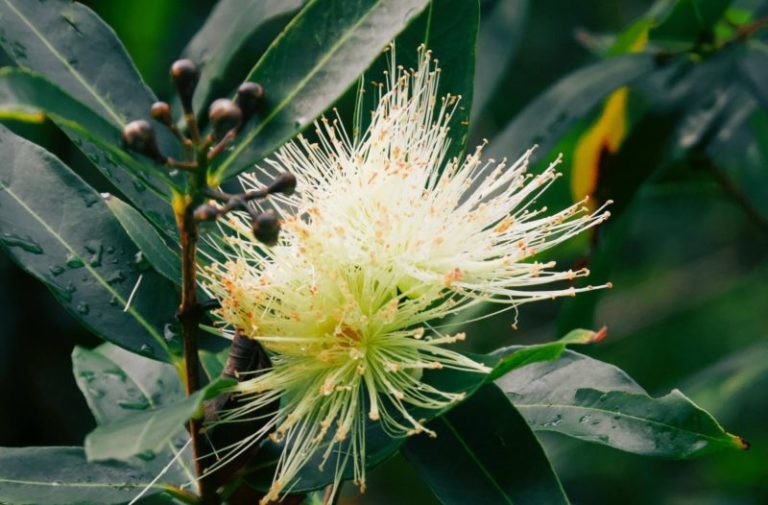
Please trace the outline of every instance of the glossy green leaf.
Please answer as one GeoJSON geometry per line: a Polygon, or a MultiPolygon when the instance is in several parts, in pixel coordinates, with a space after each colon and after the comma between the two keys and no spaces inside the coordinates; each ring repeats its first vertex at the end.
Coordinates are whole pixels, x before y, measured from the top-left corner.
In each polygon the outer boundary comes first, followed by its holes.
{"type": "Polygon", "coordinates": [[[534,430],[554,431],[586,441],[607,445],[622,450],[639,454],[676,458],[688,458],[723,449],[743,449],[747,446],[741,438],[725,432],[715,419],[677,390],[659,398],[652,398],[624,372],[613,366],[571,351],[567,351],[558,361],[536,363],[510,372],[496,382],[523,415],[534,430]]]}
{"type": "Polygon", "coordinates": [[[653,56],[645,54],[632,54],[608,59],[583,67],[564,77],[531,102],[493,139],[487,151],[487,157],[498,159],[506,157],[515,158],[534,145],[538,145],[538,155],[545,155],[576,121],[582,118],[609,93],[650,72],[654,67],[653,56]]]}
{"type": "Polygon", "coordinates": [[[252,70],[247,79],[261,83],[267,94],[267,106],[263,119],[242,134],[231,153],[217,169],[218,179],[223,180],[253,166],[254,162],[268,155],[283,143],[302,130],[344,93],[379,54],[388,42],[394,38],[426,5],[429,0],[310,0],[276,40],[252,70]]]}
{"type": "Polygon", "coordinates": [[[128,154],[120,145],[120,129],[109,122],[40,75],[25,70],[11,68],[0,70],[0,118],[40,121],[47,116],[68,135],[109,181],[152,221],[171,237],[175,232],[175,223],[167,197],[166,178],[158,177],[159,173],[150,162],[144,163],[128,154]]]}
{"type": "MultiPolygon", "coordinates": [[[[398,65],[402,65],[406,68],[418,68],[417,48],[424,43],[439,64],[440,70],[439,94],[443,96],[448,94],[461,97],[449,126],[451,130],[451,142],[446,155],[448,159],[457,156],[462,156],[466,149],[470,111],[472,107],[475,70],[476,48],[480,17],[480,6],[478,0],[431,0],[429,6],[396,40],[396,58],[398,65]]],[[[379,80],[381,75],[371,75],[375,80],[379,80]]]]}
{"type": "Polygon", "coordinates": [[[181,260],[178,253],[170,248],[152,225],[134,208],[111,195],[105,201],[108,207],[121,224],[128,235],[138,247],[151,266],[160,274],[175,284],[179,285],[181,281],[181,260]]]}
{"type": "Polygon", "coordinates": [[[73,368],[75,379],[88,404],[90,409],[99,425],[109,424],[141,411],[182,400],[185,396],[177,371],[173,366],[148,359],[126,351],[112,344],[107,343],[91,350],[76,346],[72,354],[73,368]]]}
{"type": "Polygon", "coordinates": [[[768,109],[768,90],[765,86],[766,78],[768,78],[768,45],[760,41],[755,41],[750,43],[745,54],[739,61],[740,73],[742,78],[748,85],[754,96],[758,100],[762,107],[768,109]]]}
{"type": "Polygon", "coordinates": [[[146,116],[155,97],[142,81],[133,63],[116,35],[96,14],[82,4],[65,0],[46,0],[45,5],[25,0],[0,0],[0,44],[19,66],[37,71],[56,83],[75,98],[88,106],[114,125],[122,126],[129,120],[146,116]]]}
{"type": "MultiPolygon", "coordinates": [[[[178,371],[170,365],[150,360],[124,350],[107,342],[93,350],[76,347],[72,353],[73,371],[78,386],[83,394],[98,425],[108,425],[145,410],[181,401],[185,396],[178,371]]],[[[163,476],[163,481],[181,484],[194,479],[191,449],[190,447],[171,469],[163,476]]],[[[169,442],[160,453],[148,452],[141,454],[143,460],[159,465],[158,471],[180,452],[179,447],[183,446],[189,438],[185,432],[175,439],[169,442]]]]}
{"type": "MultiPolygon", "coordinates": [[[[439,390],[454,393],[462,393],[468,398],[484,385],[513,369],[541,360],[555,360],[564,350],[567,344],[584,344],[600,340],[605,333],[586,330],[575,330],[559,341],[533,346],[517,346],[501,349],[490,355],[467,354],[467,356],[493,369],[489,374],[464,372],[449,369],[424,371],[423,381],[439,390]]],[[[366,468],[380,463],[397,451],[405,440],[401,438],[395,439],[386,434],[379,423],[368,422],[366,426],[366,468]]],[[[318,468],[322,459],[317,455],[301,470],[294,492],[301,492],[320,488],[333,481],[336,454],[330,458],[322,471],[318,468]]],[[[267,489],[274,473],[274,468],[283,446],[266,441],[260,450],[263,457],[260,464],[253,469],[248,481],[260,489],[267,489]]],[[[445,413],[449,408],[441,410],[415,409],[410,413],[417,419],[428,421],[445,413]]],[[[345,472],[345,479],[353,479],[352,469],[348,467],[345,472]]],[[[344,448],[337,453],[344,455],[344,448]]]]}
{"type": "Polygon", "coordinates": [[[482,17],[477,45],[477,54],[474,91],[474,102],[472,106],[472,118],[477,117],[487,105],[498,87],[508,65],[514,57],[517,51],[527,17],[529,4],[529,0],[500,0],[487,15],[482,17]]]}
{"type": "Polygon", "coordinates": [[[568,345],[575,344],[587,344],[599,342],[606,336],[606,327],[596,332],[591,330],[579,329],[573,330],[560,339],[556,341],[526,346],[514,346],[500,349],[485,357],[485,363],[492,363],[492,369],[486,381],[493,381],[511,371],[531,363],[556,360],[562,355],[568,345]]]}
{"type": "Polygon", "coordinates": [[[183,430],[186,422],[201,413],[203,402],[216,396],[224,389],[233,385],[236,381],[229,379],[220,379],[182,400],[153,409],[140,412],[107,425],[100,426],[86,436],[85,449],[88,460],[123,459],[148,452],[156,453],[163,449],[173,438],[183,430]]]}
{"type": "Polygon", "coordinates": [[[50,153],[14,134],[4,127],[0,127],[0,241],[17,263],[48,286],[64,307],[94,333],[127,349],[161,360],[173,360],[162,330],[166,323],[173,321],[178,298],[172,285],[136,260],[137,250],[103,201],[102,197],[50,153]]]}
{"type": "MultiPolygon", "coordinates": [[[[83,449],[79,447],[29,447],[25,448],[0,448],[0,503],[11,505],[99,505],[128,503],[154,479],[153,469],[141,464],[140,460],[129,462],[111,462],[95,463],[86,461],[83,449]]],[[[151,495],[162,491],[162,484],[156,484],[146,494],[151,495]]]]}
{"type": "Polygon", "coordinates": [[[711,30],[717,21],[722,17],[732,0],[677,0],[673,7],[657,27],[651,30],[650,35],[653,40],[695,43],[700,41],[705,33],[711,30]]]}
{"type": "Polygon", "coordinates": [[[197,63],[201,71],[200,79],[195,91],[194,101],[195,109],[200,110],[218,94],[222,95],[232,90],[222,88],[220,81],[237,54],[249,40],[262,31],[269,31],[270,25],[300,8],[303,0],[221,0],[215,6],[203,26],[192,39],[182,53],[184,57],[197,63]]]}
{"type": "Polygon", "coordinates": [[[570,503],[542,447],[522,416],[495,385],[489,384],[478,391],[474,396],[445,415],[433,421],[429,426],[436,434],[436,439],[423,435],[411,437],[404,446],[403,451],[409,462],[415,466],[444,505],[475,503],[529,505],[570,503]]]}

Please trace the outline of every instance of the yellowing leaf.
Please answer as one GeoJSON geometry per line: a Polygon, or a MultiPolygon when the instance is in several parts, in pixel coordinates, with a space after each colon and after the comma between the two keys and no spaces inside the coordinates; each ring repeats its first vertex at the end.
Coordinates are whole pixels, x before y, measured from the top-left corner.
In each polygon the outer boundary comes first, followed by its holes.
{"type": "MultiPolygon", "coordinates": [[[[577,201],[594,194],[596,190],[601,166],[601,161],[606,153],[615,154],[619,149],[626,136],[628,128],[627,109],[629,91],[627,87],[620,87],[607,98],[601,114],[595,122],[582,136],[577,143],[574,153],[571,180],[571,191],[573,198],[577,201]]],[[[634,40],[629,43],[622,41],[626,46],[626,52],[641,52],[647,43],[650,25],[643,25],[641,30],[636,33],[634,40]]],[[[593,200],[587,204],[594,209],[596,204],[593,200]]]]}

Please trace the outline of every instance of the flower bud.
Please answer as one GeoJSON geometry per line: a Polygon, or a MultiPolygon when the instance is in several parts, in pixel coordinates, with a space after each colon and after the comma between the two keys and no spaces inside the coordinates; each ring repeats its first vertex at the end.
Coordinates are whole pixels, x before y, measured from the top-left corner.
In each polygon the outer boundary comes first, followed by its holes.
{"type": "Polygon", "coordinates": [[[237,91],[236,102],[243,114],[243,119],[242,123],[245,124],[254,114],[260,110],[263,105],[265,96],[263,88],[260,84],[253,82],[245,82],[239,86],[237,91]]]}
{"type": "Polygon", "coordinates": [[[170,74],[178,91],[179,97],[185,112],[188,113],[193,113],[192,104],[192,100],[195,89],[200,77],[200,73],[196,64],[192,61],[188,59],[182,59],[174,62],[171,67],[170,74]]]}
{"type": "Polygon", "coordinates": [[[273,211],[267,211],[254,216],[252,220],[252,229],[256,239],[266,245],[271,246],[275,245],[277,242],[280,230],[280,223],[277,217],[273,211]]]}
{"type": "Polygon", "coordinates": [[[156,120],[168,126],[171,126],[172,122],[171,110],[169,104],[165,102],[160,101],[153,103],[150,109],[150,116],[156,120]]]}
{"type": "Polygon", "coordinates": [[[281,193],[286,195],[290,195],[294,193],[296,186],[296,178],[291,172],[283,172],[277,176],[269,186],[267,191],[272,194],[277,193],[281,193]]]}
{"type": "Polygon", "coordinates": [[[161,163],[165,163],[166,159],[160,152],[157,144],[154,130],[151,124],[147,120],[133,120],[125,126],[122,131],[122,138],[126,147],[134,151],[145,155],[161,163]]]}
{"type": "Polygon", "coordinates": [[[211,221],[215,220],[218,216],[218,210],[214,205],[204,204],[199,206],[195,209],[193,213],[193,217],[196,221],[200,222],[207,221],[211,221]]]}
{"type": "Polygon", "coordinates": [[[214,135],[218,139],[222,138],[230,131],[237,128],[241,124],[242,118],[242,113],[240,109],[232,100],[222,98],[214,101],[209,108],[209,119],[213,129],[214,135]]]}

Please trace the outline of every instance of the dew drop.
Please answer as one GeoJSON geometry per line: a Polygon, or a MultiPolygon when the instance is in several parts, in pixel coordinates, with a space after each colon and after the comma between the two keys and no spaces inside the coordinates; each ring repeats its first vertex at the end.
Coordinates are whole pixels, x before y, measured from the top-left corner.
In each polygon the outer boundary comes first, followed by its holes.
{"type": "Polygon", "coordinates": [[[168,323],[164,325],[163,332],[164,337],[166,341],[171,342],[175,340],[178,336],[178,331],[173,323],[168,323]]]}
{"type": "Polygon", "coordinates": [[[140,352],[146,355],[150,356],[154,356],[155,353],[153,348],[148,345],[149,344],[143,344],[140,348],[140,352]]]}
{"type": "Polygon", "coordinates": [[[22,236],[7,232],[2,234],[2,242],[9,247],[17,247],[27,252],[35,254],[42,254],[44,251],[41,246],[34,241],[30,236],[22,236]]]}
{"type": "Polygon", "coordinates": [[[146,410],[150,406],[148,401],[145,399],[138,400],[118,400],[118,406],[126,410],[146,410]]]}
{"type": "Polygon", "coordinates": [[[122,271],[118,270],[111,274],[107,277],[106,278],[107,283],[110,284],[117,284],[121,283],[125,281],[125,277],[122,271]]]}
{"type": "Polygon", "coordinates": [[[105,392],[103,390],[91,388],[88,388],[88,393],[91,397],[96,398],[101,398],[105,396],[105,392]]]}
{"type": "Polygon", "coordinates": [[[100,266],[102,261],[103,247],[102,243],[97,240],[90,240],[85,243],[84,247],[90,255],[88,259],[88,264],[95,267],[100,266]]]}
{"type": "Polygon", "coordinates": [[[90,312],[90,308],[88,304],[86,302],[82,301],[77,304],[76,309],[77,312],[82,315],[86,315],[90,312]]]}
{"type": "Polygon", "coordinates": [[[62,266],[58,265],[53,265],[48,267],[50,272],[53,276],[57,276],[65,272],[66,269],[62,266]]]}
{"type": "Polygon", "coordinates": [[[146,259],[142,251],[138,251],[134,256],[133,265],[136,270],[140,272],[146,271],[150,269],[150,265],[146,259]]]}
{"type": "Polygon", "coordinates": [[[65,261],[68,268],[74,269],[83,267],[84,263],[82,259],[78,256],[71,253],[67,255],[65,261]]]}

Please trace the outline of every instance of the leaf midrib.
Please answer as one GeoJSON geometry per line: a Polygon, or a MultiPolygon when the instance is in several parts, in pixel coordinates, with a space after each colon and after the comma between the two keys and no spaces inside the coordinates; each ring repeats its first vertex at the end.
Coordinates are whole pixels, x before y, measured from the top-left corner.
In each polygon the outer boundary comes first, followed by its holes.
{"type": "Polygon", "coordinates": [[[469,445],[468,446],[458,431],[447,418],[443,416],[442,421],[450,431],[471,459],[476,463],[484,477],[491,482],[493,486],[503,498],[505,502],[511,505],[515,505],[512,499],[500,485],[492,474],[482,462],[469,445]]]}
{"type": "MultiPolygon", "coordinates": [[[[377,1],[362,15],[358,21],[351,25],[349,29],[331,47],[324,57],[320,58],[317,63],[294,88],[272,111],[257,127],[251,130],[233,151],[231,155],[224,161],[217,171],[218,174],[225,174],[230,165],[234,162],[241,153],[272,120],[276,115],[280,113],[295,96],[311,81],[321,68],[349,39],[357,28],[365,21],[376,8],[380,6],[381,2],[377,1]]],[[[283,34],[287,33],[293,24],[298,22],[298,15],[283,30],[283,34]]],[[[281,34],[267,51],[265,55],[283,38],[281,34]]],[[[317,4],[317,0],[307,3],[303,10],[317,4]]],[[[248,79],[257,71],[260,65],[258,64],[249,74],[248,79]]]]}
{"type": "MultiPolygon", "coordinates": [[[[25,210],[52,236],[70,253],[79,257],[79,253],[74,249],[56,232],[32,209],[15,193],[11,187],[3,184],[2,188],[25,210]]],[[[139,323],[158,343],[165,352],[170,356],[171,354],[162,337],[133,307],[129,307],[127,312],[131,314],[139,323]]],[[[106,280],[102,278],[88,262],[83,262],[84,268],[95,278],[99,284],[113,296],[119,302],[123,305],[126,305],[126,299],[115,290],[106,280]]]]}
{"type": "MultiPolygon", "coordinates": [[[[527,408],[540,408],[545,409],[549,408],[570,409],[582,410],[612,415],[618,415],[634,421],[645,422],[673,430],[691,434],[701,438],[708,439],[717,443],[728,443],[722,439],[709,435],[650,419],[623,413],[619,411],[602,410],[592,407],[587,407],[575,405],[557,404],[522,404],[513,402],[514,406],[519,410],[524,410],[527,408]]],[[[542,431],[555,431],[559,432],[562,430],[547,428],[542,426],[542,431]]],[[[728,433],[724,431],[724,435],[729,436],[733,436],[728,433]]]]}
{"type": "Polygon", "coordinates": [[[15,479],[9,479],[0,477],[0,483],[27,485],[31,485],[62,488],[67,487],[92,488],[113,488],[117,487],[128,488],[143,488],[148,486],[159,487],[151,483],[130,483],[126,482],[96,483],[55,483],[51,481],[38,481],[15,479]]]}
{"type": "MultiPolygon", "coordinates": [[[[158,406],[149,392],[140,381],[137,380],[131,372],[108,356],[100,352],[99,355],[119,369],[123,371],[132,382],[147,401],[151,408],[155,408],[158,406]]],[[[194,481],[195,477],[190,469],[181,457],[181,451],[174,445],[172,441],[169,441],[167,445],[173,454],[178,464],[190,479],[194,481]]]]}
{"type": "Polygon", "coordinates": [[[56,49],[37,29],[25,16],[14,7],[10,0],[3,0],[10,9],[21,19],[49,50],[64,66],[75,78],[97,101],[112,117],[119,126],[124,126],[124,122],[120,115],[115,112],[110,104],[104,100],[86,80],[82,76],[56,49]]]}

